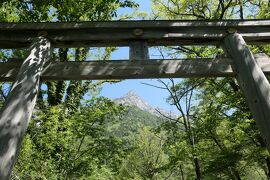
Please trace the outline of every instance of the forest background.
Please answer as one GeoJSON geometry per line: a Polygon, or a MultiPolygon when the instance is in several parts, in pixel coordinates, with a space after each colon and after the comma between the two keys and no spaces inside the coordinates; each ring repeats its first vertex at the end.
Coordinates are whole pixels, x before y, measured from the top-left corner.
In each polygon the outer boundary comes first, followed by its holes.
{"type": "MultiPolygon", "coordinates": [[[[43,82],[33,117],[29,125],[18,160],[13,170],[12,179],[183,179],[270,179],[270,157],[264,142],[257,129],[256,124],[248,108],[239,86],[234,78],[177,79],[159,80],[156,88],[163,90],[168,94],[167,102],[175,107],[180,115],[176,117],[160,117],[154,116],[135,107],[128,107],[116,104],[109,99],[99,95],[101,89],[105,83],[118,83],[105,81],[59,81],[43,82]]],[[[131,0],[54,0],[48,1],[30,0],[24,1],[9,0],[1,2],[0,13],[0,22],[40,22],[99,21],[141,19],[199,20],[248,19],[266,19],[270,17],[270,0],[151,0],[151,6],[152,12],[147,14],[137,11],[139,5],[131,0]],[[117,15],[119,8],[133,8],[135,13],[119,16],[117,15]]],[[[64,61],[85,61],[94,57],[104,61],[109,59],[117,47],[110,48],[58,48],[53,53],[53,59],[64,61]]],[[[195,58],[208,57],[214,57],[223,53],[221,47],[209,46],[180,46],[156,48],[156,52],[166,58],[189,57],[195,58]]],[[[25,58],[29,52],[25,49],[17,50],[1,50],[0,55],[2,62],[12,58],[25,58]]],[[[254,53],[264,53],[270,57],[270,45],[250,47],[254,53]]],[[[4,82],[1,86],[1,95],[3,104],[11,85],[4,82]]]]}

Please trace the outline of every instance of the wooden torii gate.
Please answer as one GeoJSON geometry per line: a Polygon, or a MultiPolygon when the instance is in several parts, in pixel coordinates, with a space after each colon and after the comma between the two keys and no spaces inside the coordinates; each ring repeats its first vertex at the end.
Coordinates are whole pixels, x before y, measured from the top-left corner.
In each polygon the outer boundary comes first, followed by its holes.
{"type": "Polygon", "coordinates": [[[79,80],[102,79],[130,79],[153,78],[208,77],[225,77],[229,76],[236,77],[244,93],[257,124],[269,150],[270,150],[270,85],[264,74],[270,75],[270,59],[263,55],[253,56],[246,44],[263,44],[270,43],[270,20],[252,20],[248,21],[229,20],[225,21],[122,21],[67,23],[0,23],[0,48],[5,49],[23,48],[30,47],[29,56],[23,61],[10,61],[0,63],[0,81],[13,81],[13,85],[0,113],[0,179],[9,179],[15,162],[37,98],[40,80],[79,80]],[[129,60],[113,61],[62,62],[50,60],[50,55],[53,48],[66,47],[108,47],[110,46],[130,46],[129,60]],[[158,60],[149,60],[148,47],[153,46],[166,46],[169,45],[220,45],[224,47],[227,55],[222,58],[206,59],[158,60]]]}

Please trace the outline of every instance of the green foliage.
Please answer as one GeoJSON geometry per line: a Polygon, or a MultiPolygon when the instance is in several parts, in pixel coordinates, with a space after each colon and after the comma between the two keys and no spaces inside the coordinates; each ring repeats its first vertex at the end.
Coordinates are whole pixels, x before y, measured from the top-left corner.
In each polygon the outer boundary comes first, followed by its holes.
{"type": "MultiPolygon", "coordinates": [[[[3,22],[50,22],[91,21],[100,20],[98,21],[110,20],[117,16],[116,12],[118,8],[136,8],[138,5],[131,0],[83,0],[78,2],[70,0],[52,1],[42,1],[38,0],[28,1],[23,1],[11,0],[3,2],[0,11],[0,20],[3,22]]],[[[38,103],[39,108],[46,108],[44,107],[59,105],[64,101],[68,109],[70,114],[75,113],[78,109],[83,96],[88,93],[89,89],[92,85],[92,81],[73,81],[69,82],[59,81],[57,82],[49,82],[45,83],[48,88],[43,88],[38,97],[38,103]]],[[[79,48],[73,49],[62,48],[54,50],[52,60],[57,61],[85,61],[91,52],[89,48],[79,48]]],[[[13,57],[21,59],[25,59],[28,53],[26,50],[10,50],[12,51],[2,50],[1,55],[4,59],[13,57]]],[[[102,56],[101,60],[105,60],[109,58],[111,53],[116,48],[106,48],[102,56]]]]}
{"type": "MultiPolygon", "coordinates": [[[[168,154],[171,168],[181,167],[182,175],[182,179],[191,177],[197,179],[251,179],[255,177],[265,179],[270,177],[269,155],[266,149],[265,144],[256,127],[253,119],[238,85],[235,79],[231,78],[210,78],[206,79],[190,79],[184,80],[179,83],[172,82],[170,86],[163,84],[169,93],[168,103],[175,105],[181,114],[181,118],[163,123],[159,129],[166,130],[167,139],[164,146],[168,154]]],[[[209,0],[205,1],[193,0],[184,1],[166,0],[151,1],[154,7],[154,18],[169,19],[238,19],[267,18],[270,4],[267,0],[255,1],[215,1],[209,0]]],[[[166,49],[169,56],[198,58],[196,57],[212,57],[219,56],[224,53],[220,48],[216,47],[202,46],[189,47],[180,45],[177,47],[169,47],[166,49]]],[[[254,52],[262,52],[269,55],[269,46],[251,46],[254,52]]]]}
{"type": "Polygon", "coordinates": [[[154,13],[155,18],[166,19],[199,19],[203,20],[212,19],[243,19],[247,18],[249,19],[254,18],[258,15],[263,18],[267,18],[267,15],[269,15],[269,2],[266,0],[250,0],[246,1],[238,0],[225,0],[227,1],[222,0],[218,1],[214,0],[158,0],[152,0],[153,7],[154,13]]]}
{"type": "Polygon", "coordinates": [[[92,176],[92,173],[101,173],[97,167],[102,167],[107,172],[101,172],[106,174],[114,172],[115,168],[118,164],[121,153],[119,149],[121,146],[121,142],[114,137],[106,135],[106,122],[115,120],[114,116],[119,116],[123,109],[123,108],[113,104],[110,100],[103,98],[99,98],[81,106],[81,111],[76,113],[71,116],[67,116],[66,109],[62,106],[52,106],[47,110],[39,111],[37,115],[32,120],[24,143],[22,152],[14,171],[14,177],[26,178],[27,177],[31,178],[64,179],[68,178],[73,179],[81,178],[83,179],[92,176]]]}
{"type": "Polygon", "coordinates": [[[168,176],[168,173],[163,172],[163,166],[167,164],[168,157],[162,149],[164,141],[164,134],[157,135],[152,132],[147,128],[142,128],[137,136],[136,134],[133,141],[133,147],[135,148],[127,157],[122,164],[120,171],[120,175],[119,175],[121,179],[159,179],[168,176]]]}
{"type": "Polygon", "coordinates": [[[0,14],[0,19],[2,16],[2,21],[10,22],[14,21],[27,22],[32,22],[55,21],[62,21],[60,22],[69,21],[96,20],[108,20],[117,15],[116,10],[120,7],[135,7],[138,5],[131,0],[94,0],[96,1],[88,0],[78,1],[67,0],[55,1],[57,0],[49,1],[42,1],[38,0],[28,1],[21,1],[11,0],[3,3],[2,10],[0,14]]]}
{"type": "MultiPolygon", "coordinates": [[[[177,83],[172,80],[170,85],[163,84],[169,93],[168,103],[176,106],[181,115],[176,119],[162,119],[134,107],[125,107],[116,105],[110,100],[101,97],[97,98],[94,93],[90,94],[91,99],[82,104],[83,97],[90,91],[94,92],[101,87],[103,82],[80,81],[58,82],[46,82],[47,89],[43,89],[39,96],[38,105],[39,109],[30,123],[19,158],[12,175],[12,179],[270,179],[270,157],[264,142],[257,129],[256,124],[248,108],[239,86],[234,78],[209,78],[207,79],[187,79],[177,83]]],[[[3,2],[0,11],[0,21],[5,22],[28,22],[61,21],[110,20],[116,17],[116,10],[120,7],[138,7],[132,0],[84,0],[79,2],[70,0],[52,1],[23,1],[11,0],[3,2]]],[[[236,19],[269,18],[269,2],[265,0],[256,1],[252,0],[222,0],[218,1],[210,0],[152,0],[154,19],[236,19]]],[[[223,53],[219,47],[199,46],[193,47],[179,46],[163,48],[173,57],[214,57],[223,53]]],[[[91,49],[85,48],[68,49],[60,48],[53,52],[53,60],[70,61],[86,61],[88,57],[94,57],[91,53],[91,49]]],[[[11,57],[23,58],[27,55],[25,50],[2,50],[0,56],[4,60],[11,57]]],[[[105,48],[96,58],[104,60],[108,59],[115,48],[105,48]]],[[[269,46],[250,46],[254,52],[263,52],[270,55],[269,46]]],[[[145,19],[145,13],[140,16],[145,19]]],[[[1,89],[8,87],[3,85],[1,89]]]]}
{"type": "Polygon", "coordinates": [[[132,107],[125,107],[125,118],[118,122],[119,123],[109,124],[109,129],[111,132],[113,134],[120,137],[127,137],[131,135],[131,137],[134,133],[138,133],[140,130],[140,129],[146,126],[153,127],[151,128],[157,127],[165,120],[161,118],[153,115],[148,112],[146,112],[134,106],[130,106],[132,107]]]}

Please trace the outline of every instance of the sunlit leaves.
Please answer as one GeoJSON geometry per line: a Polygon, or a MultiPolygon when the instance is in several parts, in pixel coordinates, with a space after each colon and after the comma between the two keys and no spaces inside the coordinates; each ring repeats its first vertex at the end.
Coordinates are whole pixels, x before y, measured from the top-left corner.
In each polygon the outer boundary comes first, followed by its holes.
{"type": "Polygon", "coordinates": [[[32,1],[14,1],[12,6],[16,8],[17,13],[15,14],[19,17],[19,21],[28,22],[56,21],[62,21],[60,22],[69,21],[74,21],[97,20],[108,20],[116,16],[116,12],[117,8],[122,7],[128,7],[132,8],[138,5],[131,0],[118,1],[120,0],[94,0],[96,1],[88,0],[77,1],[69,0],[60,0],[46,1],[34,0],[32,1]]]}
{"type": "Polygon", "coordinates": [[[113,102],[105,98],[97,98],[83,105],[81,105],[80,112],[75,113],[71,116],[67,116],[65,107],[61,105],[50,107],[46,110],[39,111],[31,123],[23,147],[22,153],[16,166],[17,172],[14,174],[20,177],[27,175],[27,177],[41,177],[50,179],[54,177],[65,179],[65,177],[90,177],[97,173],[105,174],[112,173],[119,164],[122,157],[121,147],[122,143],[115,137],[108,135],[107,130],[107,123],[111,121],[111,123],[119,118],[123,110],[123,107],[115,105],[113,102]],[[104,166],[104,172],[97,172],[97,167],[104,166]],[[43,171],[39,176],[37,173],[43,171]],[[103,163],[106,159],[107,163],[103,163]]]}

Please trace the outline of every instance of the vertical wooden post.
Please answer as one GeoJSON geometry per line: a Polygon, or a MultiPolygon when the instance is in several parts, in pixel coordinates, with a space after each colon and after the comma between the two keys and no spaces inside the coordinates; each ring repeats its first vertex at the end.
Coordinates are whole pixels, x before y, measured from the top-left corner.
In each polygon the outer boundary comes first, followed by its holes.
{"type": "Polygon", "coordinates": [[[51,45],[48,39],[42,37],[38,37],[33,43],[30,48],[30,54],[23,63],[9,93],[7,98],[1,110],[0,115],[0,179],[5,180],[10,178],[13,166],[17,158],[20,147],[21,146],[24,134],[25,133],[34,108],[39,88],[40,77],[43,66],[46,61],[49,57],[51,52],[51,45]]]}
{"type": "Polygon", "coordinates": [[[149,59],[149,55],[147,42],[141,41],[133,41],[135,42],[131,42],[129,46],[129,59],[133,61],[136,60],[147,60],[149,59]]]}
{"type": "Polygon", "coordinates": [[[249,106],[257,125],[266,144],[269,152],[270,152],[270,85],[262,70],[257,64],[252,54],[241,35],[236,33],[232,33],[227,36],[224,40],[225,49],[227,50],[228,55],[230,55],[234,61],[235,67],[234,71],[237,73],[237,79],[240,86],[243,91],[249,106]]]}

